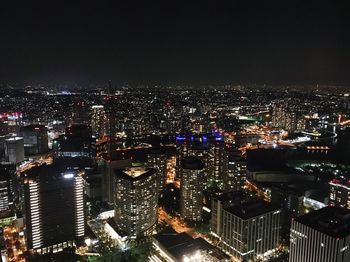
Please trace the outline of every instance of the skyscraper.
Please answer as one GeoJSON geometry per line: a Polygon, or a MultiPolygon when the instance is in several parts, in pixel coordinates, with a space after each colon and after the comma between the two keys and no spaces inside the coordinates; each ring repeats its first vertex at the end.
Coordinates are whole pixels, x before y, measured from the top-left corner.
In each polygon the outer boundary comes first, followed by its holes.
{"type": "Polygon", "coordinates": [[[205,187],[216,187],[223,188],[224,175],[227,171],[227,154],[225,148],[225,144],[222,136],[208,135],[203,134],[199,135],[194,135],[189,137],[185,137],[177,136],[176,139],[179,152],[179,160],[180,160],[188,156],[194,156],[202,161],[204,165],[204,173],[205,173],[203,182],[205,187]]]}
{"type": "Polygon", "coordinates": [[[191,221],[199,221],[202,219],[203,197],[204,164],[201,160],[195,157],[191,156],[184,158],[181,162],[180,177],[181,181],[180,188],[180,213],[182,217],[186,220],[191,221]]]}
{"type": "Polygon", "coordinates": [[[325,207],[293,220],[292,221],[290,237],[290,247],[289,262],[302,262],[306,261],[321,262],[346,262],[350,261],[350,251],[349,247],[350,239],[350,211],[346,209],[338,207],[325,207]]]}
{"type": "Polygon", "coordinates": [[[222,137],[218,137],[214,136],[209,139],[208,150],[208,161],[207,165],[208,173],[208,186],[216,186],[223,189],[224,183],[224,176],[227,172],[227,153],[225,148],[225,144],[222,137]]]}
{"type": "Polygon", "coordinates": [[[55,165],[34,167],[28,171],[23,178],[24,198],[25,231],[27,247],[29,250],[33,250],[45,253],[51,251],[58,251],[68,246],[72,246],[75,240],[80,240],[85,234],[85,225],[86,221],[85,210],[83,179],[80,175],[75,172],[63,170],[59,167],[55,165]]]}
{"type": "Polygon", "coordinates": [[[231,152],[227,159],[228,163],[227,164],[227,172],[224,173],[224,189],[227,190],[238,190],[242,189],[245,184],[246,178],[246,171],[247,163],[246,159],[242,157],[242,156],[238,150],[231,152]]]}
{"type": "Polygon", "coordinates": [[[336,206],[345,208],[350,209],[350,181],[341,181],[337,179],[334,179],[329,183],[330,187],[329,205],[332,206],[336,206]]]}
{"type": "Polygon", "coordinates": [[[147,157],[147,163],[149,167],[157,168],[158,184],[159,191],[161,191],[164,187],[165,186],[167,177],[166,176],[167,160],[167,156],[164,151],[161,147],[157,148],[156,147],[152,147],[148,152],[147,157]]]}
{"type": "Polygon", "coordinates": [[[22,137],[12,137],[5,140],[5,155],[6,161],[16,164],[17,164],[24,161],[24,141],[22,137]]]}
{"type": "Polygon", "coordinates": [[[232,205],[222,209],[220,217],[217,221],[219,224],[218,228],[220,228],[219,235],[222,242],[222,248],[227,252],[234,256],[237,260],[246,261],[249,259],[264,258],[270,252],[278,247],[280,237],[281,223],[281,211],[279,206],[271,204],[259,199],[257,200],[253,199],[232,205]]]}
{"type": "Polygon", "coordinates": [[[273,108],[272,119],[272,125],[273,127],[282,128],[288,131],[288,132],[292,132],[296,130],[298,127],[298,115],[297,113],[291,105],[286,102],[284,103],[278,103],[274,104],[273,108]]]}
{"type": "Polygon", "coordinates": [[[7,211],[10,209],[12,202],[13,204],[14,192],[14,187],[15,169],[16,171],[15,165],[11,164],[2,164],[4,163],[0,164],[0,215],[2,211],[7,211]]]}
{"type": "Polygon", "coordinates": [[[106,130],[105,125],[105,118],[106,114],[105,113],[104,106],[102,105],[95,105],[91,107],[91,126],[93,135],[97,135],[97,137],[100,137],[104,135],[106,130]]]}
{"type": "Polygon", "coordinates": [[[42,153],[46,153],[48,150],[48,132],[47,128],[43,125],[28,125],[30,126],[25,126],[21,128],[21,135],[23,136],[24,140],[24,146],[25,154],[28,155],[38,154],[42,153]]]}
{"type": "Polygon", "coordinates": [[[109,155],[110,155],[115,145],[116,125],[116,98],[114,94],[113,93],[111,82],[109,82],[108,90],[108,94],[109,95],[104,98],[105,103],[104,107],[106,112],[107,121],[106,122],[106,132],[108,136],[108,151],[109,155]]]}
{"type": "Polygon", "coordinates": [[[129,240],[137,239],[136,238],[153,234],[156,226],[158,215],[158,203],[157,170],[153,168],[147,168],[143,166],[138,166],[136,167],[132,167],[121,170],[117,170],[115,174],[115,197],[114,204],[115,214],[114,219],[119,232],[129,240]]]}

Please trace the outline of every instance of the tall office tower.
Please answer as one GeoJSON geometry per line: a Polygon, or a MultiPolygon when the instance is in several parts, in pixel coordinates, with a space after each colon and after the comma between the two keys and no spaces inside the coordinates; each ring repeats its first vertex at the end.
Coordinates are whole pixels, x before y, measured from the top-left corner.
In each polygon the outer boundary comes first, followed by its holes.
{"type": "Polygon", "coordinates": [[[350,239],[350,211],[346,209],[338,207],[325,207],[293,220],[292,221],[290,237],[290,245],[289,262],[302,262],[306,261],[319,262],[346,262],[350,261],[350,251],[349,247],[350,239]]]}
{"type": "MultiPolygon", "coordinates": [[[[227,171],[227,153],[225,148],[225,144],[221,136],[203,135],[196,135],[188,137],[181,136],[177,136],[176,140],[179,153],[179,160],[180,160],[188,156],[195,156],[203,162],[204,166],[205,180],[203,180],[204,188],[209,187],[216,187],[223,188],[224,183],[224,175],[227,171]]],[[[181,166],[178,166],[178,174],[181,166]]]]}
{"type": "Polygon", "coordinates": [[[80,101],[76,101],[73,106],[73,123],[75,124],[79,124],[88,125],[89,123],[89,106],[86,101],[82,100],[78,100],[80,101]]]}
{"type": "Polygon", "coordinates": [[[112,89],[111,82],[109,82],[108,90],[108,94],[109,95],[104,98],[105,102],[104,109],[105,107],[106,117],[107,117],[106,122],[106,132],[108,136],[109,140],[108,141],[108,152],[110,156],[111,154],[114,149],[115,145],[116,125],[116,98],[114,94],[112,89]]]}
{"type": "Polygon", "coordinates": [[[5,140],[5,157],[6,161],[16,164],[20,163],[24,161],[24,141],[22,137],[13,137],[5,140]]]}
{"type": "Polygon", "coordinates": [[[23,177],[24,207],[25,229],[27,249],[45,253],[52,251],[58,251],[68,246],[72,246],[75,240],[80,240],[85,234],[85,225],[86,221],[85,208],[83,179],[80,175],[72,171],[67,171],[56,165],[45,165],[31,168],[23,177]]]}
{"type": "Polygon", "coordinates": [[[161,192],[166,184],[167,178],[167,155],[166,155],[164,150],[160,147],[153,147],[148,151],[147,156],[147,165],[150,167],[156,168],[157,169],[158,181],[158,188],[161,192]]]}
{"type": "Polygon", "coordinates": [[[72,125],[67,127],[65,131],[65,135],[62,135],[58,138],[53,141],[53,147],[56,157],[92,157],[96,156],[96,148],[95,139],[92,138],[91,128],[86,125],[72,125]]]}
{"type": "Polygon", "coordinates": [[[287,107],[285,117],[285,129],[289,132],[293,132],[297,130],[298,126],[298,121],[297,112],[293,111],[289,111],[287,107]]]}
{"type": "Polygon", "coordinates": [[[48,133],[47,128],[43,125],[28,125],[30,126],[26,126],[22,127],[20,132],[24,139],[24,146],[25,154],[28,155],[39,154],[44,153],[48,151],[48,133]]]}
{"type": "Polygon", "coordinates": [[[236,150],[232,152],[231,151],[227,159],[228,163],[227,171],[224,175],[224,190],[239,190],[243,188],[245,184],[246,178],[246,172],[247,162],[245,158],[241,155],[240,151],[236,150]]]}
{"type": "Polygon", "coordinates": [[[223,189],[224,183],[224,176],[227,172],[228,165],[226,147],[225,149],[225,144],[222,137],[214,137],[210,139],[208,146],[208,155],[207,164],[208,186],[216,186],[223,189]]]}
{"type": "Polygon", "coordinates": [[[102,167],[102,197],[104,201],[106,201],[112,205],[114,202],[115,189],[114,178],[115,171],[119,169],[123,169],[132,166],[132,159],[130,158],[119,158],[121,159],[110,158],[106,156],[106,158],[103,158],[101,163],[102,167]]]}
{"type": "Polygon", "coordinates": [[[91,107],[91,123],[92,133],[98,137],[100,137],[104,135],[105,133],[105,113],[104,106],[102,105],[95,105],[91,107]]]}
{"type": "Polygon", "coordinates": [[[236,260],[243,261],[247,261],[250,259],[265,258],[270,252],[278,247],[281,227],[281,211],[279,206],[271,204],[259,199],[250,199],[243,195],[239,196],[236,192],[233,198],[224,199],[218,198],[216,207],[212,216],[215,215],[216,220],[212,222],[212,229],[214,234],[221,239],[221,248],[226,252],[231,254],[236,260]]]}
{"type": "Polygon", "coordinates": [[[186,220],[191,221],[199,221],[202,219],[203,197],[204,163],[201,160],[193,156],[189,156],[181,160],[180,178],[181,182],[180,187],[180,213],[182,217],[186,220]]]}
{"type": "Polygon", "coordinates": [[[273,127],[282,128],[284,127],[284,123],[285,121],[284,117],[285,111],[284,113],[284,108],[283,104],[279,103],[277,103],[273,105],[272,112],[272,125],[273,127]]]}
{"type": "Polygon", "coordinates": [[[211,218],[210,222],[211,226],[211,232],[215,237],[220,238],[220,237],[222,233],[223,224],[221,220],[222,220],[222,215],[223,209],[231,206],[235,204],[238,204],[244,201],[251,199],[250,195],[244,191],[242,190],[239,190],[235,191],[227,191],[216,195],[212,197],[211,202],[211,218]]]}
{"type": "Polygon", "coordinates": [[[3,163],[1,164],[0,165],[0,217],[2,217],[2,212],[7,211],[10,209],[14,199],[14,184],[16,167],[12,164],[3,163]]]}
{"type": "Polygon", "coordinates": [[[296,130],[298,127],[298,115],[294,108],[286,102],[287,103],[278,103],[274,104],[273,108],[272,119],[272,125],[273,127],[282,128],[288,131],[288,132],[292,132],[296,130]]]}
{"type": "Polygon", "coordinates": [[[174,108],[171,104],[171,101],[169,100],[164,104],[163,109],[164,123],[162,127],[166,130],[166,132],[170,134],[173,133],[174,129],[172,123],[172,121],[174,117],[174,108]]]}
{"type": "Polygon", "coordinates": [[[333,179],[329,184],[330,186],[330,190],[329,205],[332,206],[336,206],[345,208],[350,209],[350,182],[348,181],[341,181],[337,179],[333,179]]]}
{"type": "Polygon", "coordinates": [[[157,223],[158,211],[158,205],[157,170],[153,168],[147,168],[143,166],[139,166],[116,171],[115,180],[115,196],[114,203],[115,215],[114,217],[117,227],[124,235],[129,240],[137,239],[136,238],[153,234],[157,223]]]}

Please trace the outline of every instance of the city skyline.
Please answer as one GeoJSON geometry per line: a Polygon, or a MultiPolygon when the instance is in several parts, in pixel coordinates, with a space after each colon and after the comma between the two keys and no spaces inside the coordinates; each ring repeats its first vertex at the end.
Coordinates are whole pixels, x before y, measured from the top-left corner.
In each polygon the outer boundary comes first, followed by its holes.
{"type": "Polygon", "coordinates": [[[350,20],[347,8],[342,2],[326,1],[171,1],[98,1],[93,4],[85,1],[57,2],[26,1],[22,3],[4,2],[0,10],[0,259],[5,262],[72,261],[95,262],[350,262],[350,256],[350,20]]]}

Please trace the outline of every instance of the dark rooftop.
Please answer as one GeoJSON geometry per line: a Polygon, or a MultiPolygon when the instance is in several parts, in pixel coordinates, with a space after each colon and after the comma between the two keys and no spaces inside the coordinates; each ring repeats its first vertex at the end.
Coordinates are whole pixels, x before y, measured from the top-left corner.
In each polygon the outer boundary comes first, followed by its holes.
{"type": "Polygon", "coordinates": [[[224,209],[228,212],[234,214],[234,215],[239,217],[244,220],[245,220],[267,213],[276,210],[276,211],[280,209],[279,205],[272,204],[260,199],[253,199],[250,201],[242,202],[231,206],[224,209]]]}
{"type": "Polygon", "coordinates": [[[219,259],[230,259],[227,255],[201,238],[193,239],[191,236],[184,232],[182,233],[177,233],[173,228],[169,228],[152,237],[157,240],[162,247],[175,258],[182,261],[183,256],[194,252],[197,250],[204,250],[211,253],[210,255],[219,259]]]}
{"type": "Polygon", "coordinates": [[[230,191],[222,193],[218,195],[214,196],[214,198],[222,202],[241,202],[245,200],[243,199],[251,199],[250,195],[246,192],[242,190],[239,190],[235,191],[230,191]]]}
{"type": "Polygon", "coordinates": [[[26,172],[24,178],[28,178],[33,179],[40,178],[40,180],[50,181],[55,179],[60,178],[66,174],[72,175],[74,176],[76,175],[76,171],[70,170],[65,169],[63,166],[59,165],[52,164],[52,165],[43,164],[43,165],[33,167],[26,172]]]}
{"type": "Polygon", "coordinates": [[[305,215],[300,217],[295,220],[300,223],[308,226],[316,230],[333,237],[338,238],[343,238],[346,236],[350,235],[350,210],[345,209],[340,207],[334,207],[328,206],[305,215]]]}

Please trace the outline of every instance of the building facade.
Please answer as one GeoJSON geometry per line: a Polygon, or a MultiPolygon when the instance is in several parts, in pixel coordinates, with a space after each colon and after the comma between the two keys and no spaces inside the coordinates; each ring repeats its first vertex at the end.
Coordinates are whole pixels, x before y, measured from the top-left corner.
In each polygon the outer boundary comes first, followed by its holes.
{"type": "Polygon", "coordinates": [[[336,206],[345,208],[350,209],[350,184],[347,182],[344,183],[339,180],[335,179],[329,183],[330,187],[329,205],[332,206],[336,206]]]}
{"type": "Polygon", "coordinates": [[[102,136],[106,133],[105,122],[106,114],[103,105],[95,105],[91,107],[91,126],[93,135],[97,135],[95,136],[100,137],[102,136]]]}
{"type": "Polygon", "coordinates": [[[13,203],[15,195],[14,188],[15,187],[14,183],[16,174],[15,173],[16,169],[14,165],[12,164],[6,164],[2,163],[1,165],[0,163],[0,213],[8,211],[11,207],[13,203]]]}
{"type": "Polygon", "coordinates": [[[218,236],[221,241],[221,246],[224,251],[231,254],[236,259],[240,261],[248,261],[249,259],[266,258],[271,251],[275,250],[278,246],[280,238],[281,224],[281,210],[278,206],[270,204],[261,200],[252,200],[232,205],[228,207],[223,207],[217,220],[218,236]]]}
{"type": "Polygon", "coordinates": [[[42,253],[59,251],[66,247],[73,245],[74,241],[79,240],[85,236],[85,226],[86,220],[83,179],[80,175],[74,172],[63,171],[57,166],[52,165],[50,166],[41,166],[33,168],[25,175],[23,180],[25,229],[27,248],[42,253]]]}
{"type": "Polygon", "coordinates": [[[47,128],[43,125],[30,125],[21,128],[21,135],[23,136],[24,140],[24,146],[25,154],[27,155],[31,155],[44,153],[48,151],[48,132],[47,128]]]}
{"type": "Polygon", "coordinates": [[[165,185],[166,185],[167,177],[167,156],[164,151],[160,148],[151,148],[148,153],[147,156],[147,165],[150,167],[155,168],[157,169],[158,181],[158,185],[159,191],[162,191],[165,185]]]}
{"type": "Polygon", "coordinates": [[[5,140],[5,157],[6,161],[16,164],[18,164],[24,161],[24,141],[22,137],[12,137],[5,140]]]}
{"type": "Polygon", "coordinates": [[[245,184],[246,180],[247,161],[243,158],[238,150],[233,152],[228,156],[227,161],[227,172],[224,173],[224,186],[223,186],[225,190],[239,190],[243,188],[245,184]]]}
{"type": "Polygon", "coordinates": [[[115,191],[114,206],[115,214],[114,219],[119,233],[129,240],[133,240],[137,238],[153,234],[157,223],[158,215],[158,198],[157,175],[157,170],[153,168],[147,168],[143,166],[136,167],[132,167],[121,170],[117,170],[115,173],[115,191]]]}
{"type": "Polygon", "coordinates": [[[182,159],[181,163],[180,178],[181,182],[180,187],[180,213],[182,217],[186,220],[191,221],[199,221],[202,219],[203,197],[204,163],[201,160],[195,157],[191,156],[182,159]]]}
{"type": "Polygon", "coordinates": [[[350,243],[350,230],[349,226],[350,222],[350,211],[339,207],[326,207],[305,215],[296,219],[292,220],[290,239],[290,247],[289,262],[302,262],[306,261],[321,262],[345,262],[350,261],[350,251],[349,247],[350,243]]]}

